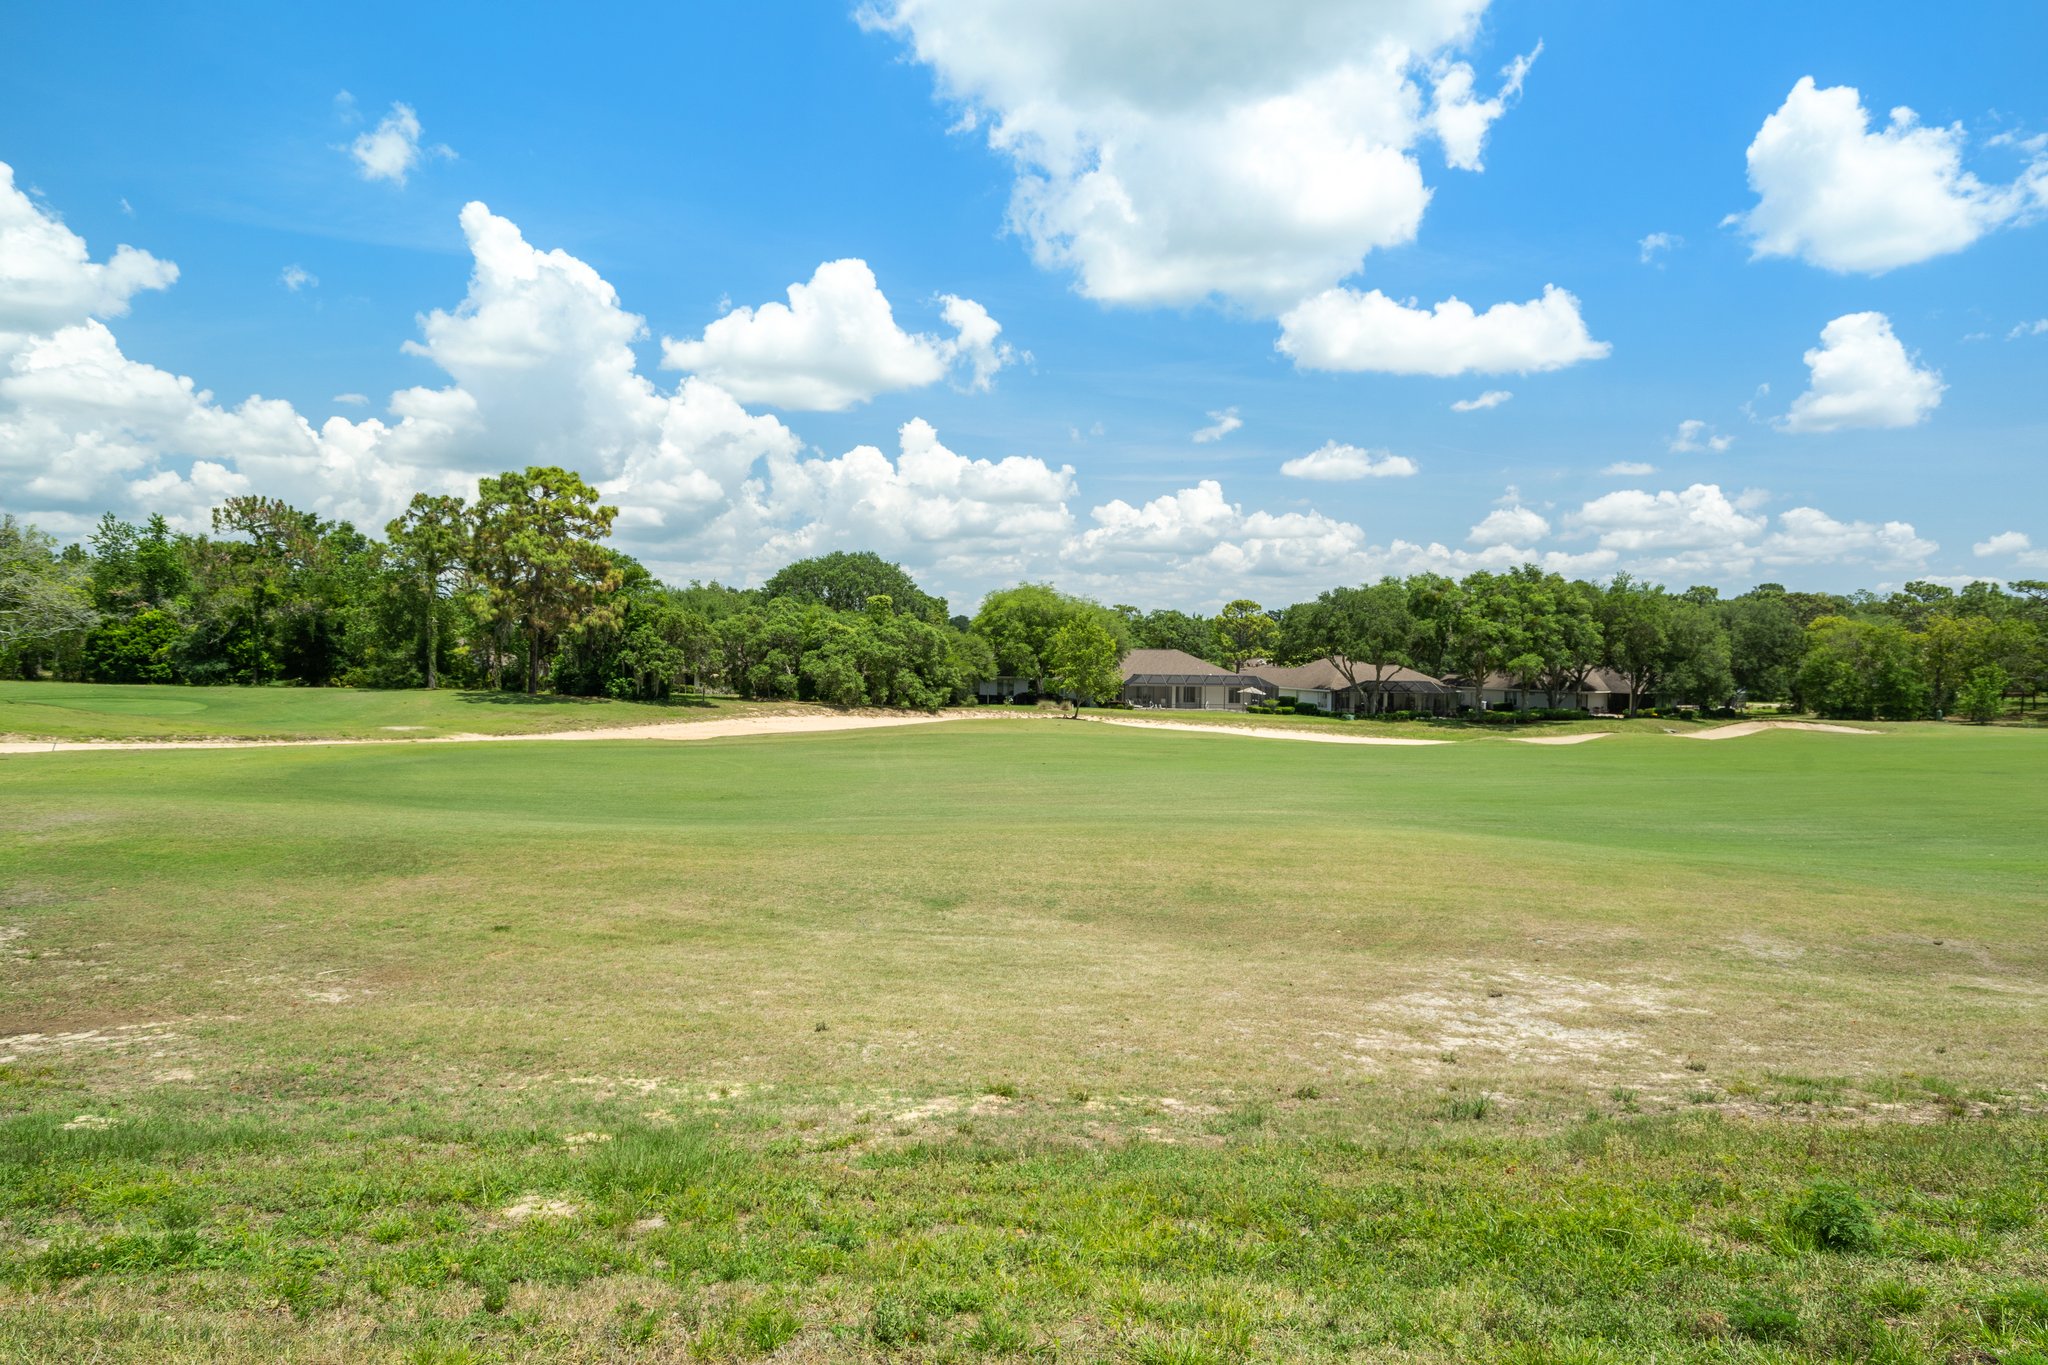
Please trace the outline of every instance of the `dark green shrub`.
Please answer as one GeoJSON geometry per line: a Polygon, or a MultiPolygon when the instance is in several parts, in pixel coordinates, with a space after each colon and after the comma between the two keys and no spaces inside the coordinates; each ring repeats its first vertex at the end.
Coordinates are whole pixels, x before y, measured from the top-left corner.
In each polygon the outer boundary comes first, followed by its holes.
{"type": "Polygon", "coordinates": [[[1853,1189],[1839,1182],[1823,1181],[1811,1186],[1788,1214],[1787,1221],[1792,1230],[1820,1249],[1844,1252],[1867,1251],[1877,1243],[1877,1228],[1870,1209],[1853,1189]]]}
{"type": "Polygon", "coordinates": [[[1293,705],[1293,710],[1295,714],[1312,716],[1321,714],[1321,709],[1316,703],[1297,700],[1293,705]]]}

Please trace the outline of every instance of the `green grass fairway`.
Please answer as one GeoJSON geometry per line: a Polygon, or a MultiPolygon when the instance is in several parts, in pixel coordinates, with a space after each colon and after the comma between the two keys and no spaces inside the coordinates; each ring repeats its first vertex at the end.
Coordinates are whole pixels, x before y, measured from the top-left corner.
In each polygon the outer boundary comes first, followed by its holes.
{"type": "Polygon", "coordinates": [[[745,714],[765,708],[760,704],[730,701],[647,703],[548,695],[533,697],[501,692],[355,690],[338,688],[173,687],[0,681],[0,737],[76,740],[150,738],[347,739],[395,739],[466,734],[496,735],[644,724],[745,714]]]}
{"type": "MultiPolygon", "coordinates": [[[[967,721],[880,731],[735,740],[40,754],[0,758],[0,1359],[247,1362],[845,1359],[2034,1362],[2048,1346],[2048,738],[2029,731],[1902,725],[1873,736],[1778,732],[1706,744],[1637,730],[1578,746],[1341,747],[1072,724],[967,721]]],[[[356,694],[277,693],[276,734],[371,720],[287,713],[356,694]]]]}

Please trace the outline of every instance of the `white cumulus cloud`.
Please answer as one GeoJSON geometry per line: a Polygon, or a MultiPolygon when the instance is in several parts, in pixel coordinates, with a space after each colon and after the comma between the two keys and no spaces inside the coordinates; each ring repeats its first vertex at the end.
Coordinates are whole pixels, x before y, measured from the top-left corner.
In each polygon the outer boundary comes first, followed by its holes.
{"type": "Polygon", "coordinates": [[[317,287],[319,283],[318,278],[297,264],[286,265],[280,273],[279,282],[289,291],[295,293],[306,287],[317,287]]]}
{"type": "Polygon", "coordinates": [[[364,180],[381,180],[403,187],[411,174],[427,156],[454,157],[454,150],[444,145],[422,146],[422,125],[413,106],[396,101],[376,127],[360,134],[345,148],[357,167],[358,173],[364,180]]]}
{"type": "Polygon", "coordinates": [[[1376,289],[1364,293],[1348,288],[1334,288],[1305,300],[1282,315],[1278,348],[1303,369],[1377,372],[1448,377],[1471,373],[1527,373],[1552,370],[1608,355],[1612,347],[1591,337],[1573,295],[1553,285],[1529,303],[1498,303],[1482,313],[1454,297],[1427,310],[1393,300],[1376,289]]]}
{"type": "Polygon", "coordinates": [[[1214,443],[1244,426],[1237,407],[1233,406],[1222,410],[1207,412],[1211,424],[1193,432],[1191,438],[1194,443],[1214,443]]]}
{"type": "Polygon", "coordinates": [[[1511,400],[1513,396],[1512,392],[1504,390],[1488,390],[1471,399],[1453,401],[1450,407],[1453,412],[1464,413],[1485,410],[1497,407],[1511,400]]]}
{"type": "Polygon", "coordinates": [[[1418,473],[1418,466],[1410,458],[1383,451],[1374,451],[1330,440],[1313,452],[1287,461],[1280,467],[1284,476],[1320,481],[1350,481],[1368,478],[1410,477],[1418,473]]]}
{"type": "Polygon", "coordinates": [[[1539,513],[1518,503],[1495,509],[1471,529],[1467,538],[1474,543],[1485,546],[1528,544],[1548,535],[1551,529],[1549,521],[1539,513]]]}
{"type": "Polygon", "coordinates": [[[124,244],[105,263],[92,261],[85,241],[15,187],[13,167],[0,161],[0,334],[46,332],[93,317],[108,318],[125,314],[136,292],[167,289],[178,277],[178,266],[124,244]]]}
{"type": "Polygon", "coordinates": [[[1780,430],[1797,433],[1825,433],[1848,429],[1910,427],[1925,421],[1940,403],[1945,387],[1937,371],[1918,366],[1894,333],[1887,315],[1873,311],[1845,315],[1828,322],[1821,332],[1821,345],[1803,353],[1810,372],[1809,386],[1775,424],[1780,430]]]}
{"type": "Polygon", "coordinates": [[[701,338],[663,341],[664,364],[711,380],[745,402],[765,403],[791,410],[834,411],[846,409],[882,393],[924,387],[942,380],[957,364],[965,369],[969,389],[987,389],[995,373],[1014,358],[1011,348],[998,340],[1001,327],[978,302],[950,295],[942,298],[942,317],[955,329],[952,337],[903,331],[866,261],[846,259],[819,264],[808,283],[793,283],[787,290],[788,301],[737,308],[707,326],[701,338]]]}
{"type": "Polygon", "coordinates": [[[1893,108],[1884,127],[1873,132],[1858,89],[1848,86],[1819,88],[1811,76],[1799,79],[1781,107],[1765,120],[1747,152],[1749,182],[1758,197],[1755,206],[1730,218],[1749,236],[1756,257],[1796,257],[1831,271],[1875,274],[1961,250],[1995,229],[2030,220],[2048,205],[2048,154],[2037,148],[2023,175],[2008,185],[1987,184],[1962,167],[1963,128],[1923,126],[1909,107],[1893,108]]]}
{"type": "Polygon", "coordinates": [[[1684,419],[1679,425],[1677,431],[1668,444],[1670,453],[1723,452],[1733,444],[1733,437],[1714,432],[1708,423],[1700,419],[1684,419]]]}
{"type": "Polygon", "coordinates": [[[1910,522],[1841,521],[1813,507],[1793,507],[1773,519],[1765,509],[1769,496],[1759,490],[1745,490],[1731,497],[1717,484],[1696,483],[1682,490],[1621,490],[1590,500],[1563,520],[1572,534],[1590,534],[1600,550],[1612,552],[1619,564],[1668,582],[1735,581],[1765,565],[1864,564],[1910,569],[1923,565],[1939,546],[1919,536],[1910,522]]]}
{"type": "Polygon", "coordinates": [[[940,96],[960,111],[959,129],[978,131],[1016,170],[1008,220],[1043,268],[1072,271],[1081,294],[1112,304],[1183,305],[1217,296],[1268,313],[1351,275],[1370,251],[1413,240],[1430,196],[1418,149],[1434,139],[1449,166],[1478,170],[1488,129],[1518,93],[1533,53],[1509,64],[1493,94],[1482,94],[1463,55],[1476,41],[1487,0],[1412,0],[1368,6],[1351,0],[1304,0],[1277,9],[1223,0],[1141,0],[1107,5],[1085,0],[874,0],[858,12],[865,26],[894,34],[933,72],[940,96]]]}
{"type": "MultiPolygon", "coordinates": [[[[1563,519],[1562,531],[1587,545],[1538,551],[1548,520],[1511,496],[1478,524],[1464,547],[1369,537],[1362,526],[1312,510],[1269,511],[1231,501],[1213,480],[1153,497],[1101,501],[1079,516],[1074,469],[1023,453],[957,453],[922,419],[901,425],[891,453],[874,444],[822,456],[775,416],[750,410],[732,391],[697,373],[668,388],[639,372],[634,349],[647,327],[585,261],[529,243],[514,223],[472,203],[459,216],[474,268],[459,302],[423,313],[406,351],[442,377],[389,395],[382,414],[309,421],[288,403],[259,396],[224,401],[191,379],[129,357],[92,307],[112,314],[128,295],[92,275],[83,242],[59,254],[73,266],[63,307],[45,307],[52,272],[0,274],[0,317],[47,319],[0,336],[0,483],[9,510],[60,534],[83,535],[106,509],[131,517],[159,509],[188,530],[205,528],[208,510],[233,493],[260,492],[374,530],[418,490],[470,494],[479,475],[534,462],[576,467],[621,507],[616,543],[665,576],[755,581],[793,557],[832,548],[871,548],[901,561],[940,591],[974,591],[1029,576],[1117,598],[1209,606],[1244,594],[1279,603],[1390,573],[1508,568],[1527,561],[1573,575],[1627,568],[1684,582],[1731,579],[1757,563],[1881,563],[1916,570],[1935,547],[1904,522],[1836,520],[1809,507],[1766,523],[1759,494],[1728,497],[1715,487],[1610,495],[1563,519]]],[[[1330,442],[1291,471],[1364,478],[1413,474],[1412,460],[1330,442]]],[[[51,233],[55,215],[29,204],[30,235],[51,233]]],[[[336,406],[369,407],[366,395],[341,391],[336,406]]],[[[972,335],[972,315],[954,315],[956,332],[972,335]]]]}
{"type": "Polygon", "coordinates": [[[1605,466],[1601,471],[1602,475],[1633,477],[1646,476],[1656,472],[1656,466],[1647,462],[1619,461],[1605,466]]]}
{"type": "Polygon", "coordinates": [[[2036,549],[2027,533],[2009,530],[1972,545],[1973,553],[1978,557],[2009,557],[2016,566],[2025,569],[2048,569],[2048,547],[2036,549]]]}

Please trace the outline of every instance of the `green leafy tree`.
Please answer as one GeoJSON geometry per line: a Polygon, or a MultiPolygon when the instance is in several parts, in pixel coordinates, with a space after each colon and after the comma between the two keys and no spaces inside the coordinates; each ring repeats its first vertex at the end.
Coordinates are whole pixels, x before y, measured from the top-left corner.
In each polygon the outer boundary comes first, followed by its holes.
{"type": "Polygon", "coordinates": [[[1961,690],[1957,700],[1957,709],[1975,724],[1989,724],[1999,719],[2003,713],[2005,693],[2011,681],[2004,669],[1994,664],[1980,667],[1974,671],[1961,690]]]}
{"type": "Polygon", "coordinates": [[[1203,658],[1210,652],[1214,635],[1213,623],[1206,618],[1172,609],[1164,609],[1141,613],[1135,608],[1120,606],[1114,609],[1129,622],[1132,646],[1142,648],[1179,650],[1203,658]]]}
{"type": "Polygon", "coordinates": [[[1654,695],[1671,667],[1674,656],[1672,635],[1677,612],[1673,601],[1661,586],[1637,580],[1625,572],[1616,575],[1601,598],[1600,615],[1608,661],[1629,683],[1628,713],[1634,715],[1641,695],[1654,695]]]}
{"type": "Polygon", "coordinates": [[[1411,617],[1415,624],[1413,651],[1418,669],[1432,676],[1440,677],[1453,670],[1452,657],[1458,617],[1464,599],[1463,589],[1454,579],[1436,573],[1420,573],[1407,579],[1411,617]]]}
{"type": "Polygon", "coordinates": [[[405,513],[386,524],[389,562],[406,591],[419,602],[424,687],[430,691],[437,687],[443,600],[461,569],[470,544],[470,528],[461,497],[415,493],[405,513]]]}
{"type": "Polygon", "coordinates": [[[84,645],[84,675],[93,682],[169,684],[179,679],[179,661],[186,637],[184,626],[167,612],[154,607],[146,607],[129,616],[106,619],[88,635],[84,645]]]}
{"type": "Polygon", "coordinates": [[[1729,636],[1731,670],[1736,687],[1752,699],[1776,701],[1788,697],[1806,644],[1805,625],[1793,608],[1783,585],[1766,583],[1722,604],[1721,616],[1729,636]]]}
{"type": "Polygon", "coordinates": [[[91,601],[89,573],[84,562],[59,555],[53,538],[8,514],[0,516],[0,670],[32,676],[38,663],[50,662],[79,648],[100,618],[91,601]]]}
{"type": "Polygon", "coordinates": [[[1818,714],[1846,718],[1915,719],[1927,713],[1928,689],[1912,635],[1895,622],[1824,615],[1808,625],[1809,643],[1795,681],[1795,699],[1818,714]]]}
{"type": "Polygon", "coordinates": [[[1100,622],[1084,617],[1070,621],[1059,629],[1049,646],[1047,683],[1053,691],[1073,696],[1076,717],[1082,700],[1097,703],[1117,697],[1122,688],[1119,645],[1114,635],[1100,622]]]}
{"type": "Polygon", "coordinates": [[[1732,668],[1732,645],[1715,604],[1691,596],[1674,599],[1668,633],[1666,688],[1676,699],[1714,707],[1730,700],[1736,689],[1732,668]]]}
{"type": "Polygon", "coordinates": [[[1217,662],[1233,671],[1241,670],[1250,659],[1267,657],[1272,651],[1279,635],[1278,622],[1255,601],[1248,599],[1237,599],[1224,606],[1213,620],[1214,647],[1217,662]]]}
{"type": "Polygon", "coordinates": [[[1305,609],[1305,641],[1316,656],[1327,659],[1344,678],[1348,687],[1366,689],[1366,714],[1380,714],[1385,683],[1401,668],[1414,666],[1414,647],[1419,631],[1407,585],[1389,576],[1370,586],[1339,588],[1325,592],[1305,609]]]}
{"type": "Polygon", "coordinates": [[[786,597],[843,612],[861,612],[871,597],[888,596],[896,611],[908,613],[933,624],[943,624],[948,620],[946,599],[926,594],[900,565],[884,560],[874,552],[836,552],[791,563],[769,578],[762,588],[762,597],[770,599],[786,597]]]}
{"type": "Polygon", "coordinates": [[[971,630],[987,642],[999,675],[1030,679],[1042,691],[1050,668],[1049,657],[1053,637],[1066,625],[1077,620],[1091,620],[1113,636],[1120,650],[1131,646],[1131,625],[1115,611],[1089,600],[1064,594],[1046,584],[1027,583],[987,594],[972,621],[971,630]]]}
{"type": "Polygon", "coordinates": [[[525,645],[525,691],[536,695],[555,640],[568,631],[600,617],[608,610],[607,598],[620,581],[618,566],[599,542],[609,536],[618,508],[599,503],[597,491],[576,474],[563,468],[538,466],[481,480],[473,517],[473,556],[484,566],[493,617],[510,625],[525,645]]]}
{"type": "Polygon", "coordinates": [[[1520,653],[1519,642],[1513,628],[1513,614],[1498,608],[1497,601],[1508,592],[1500,576],[1484,570],[1474,572],[1463,581],[1445,659],[1455,675],[1462,678],[1472,691],[1472,706],[1479,708],[1489,676],[1505,670],[1508,662],[1520,653]]]}

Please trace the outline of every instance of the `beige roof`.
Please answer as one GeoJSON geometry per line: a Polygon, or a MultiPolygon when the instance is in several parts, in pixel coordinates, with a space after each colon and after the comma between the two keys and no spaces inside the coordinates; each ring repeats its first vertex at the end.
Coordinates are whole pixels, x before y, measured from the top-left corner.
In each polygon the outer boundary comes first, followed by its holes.
{"type": "Polygon", "coordinates": [[[1121,661],[1121,674],[1126,680],[1138,674],[1187,676],[1202,675],[1232,678],[1237,676],[1227,670],[1180,650],[1170,649],[1133,649],[1125,653],[1121,661]]]}
{"type": "MultiPolygon", "coordinates": [[[[1291,667],[1249,666],[1247,670],[1281,688],[1340,691],[1352,686],[1337,665],[1326,657],[1291,667]]],[[[1381,685],[1398,687],[1400,683],[1424,683],[1441,686],[1439,680],[1411,668],[1395,667],[1380,674],[1381,685]]],[[[1357,665],[1354,669],[1360,687],[1370,687],[1374,671],[1370,665],[1357,665]]]]}

